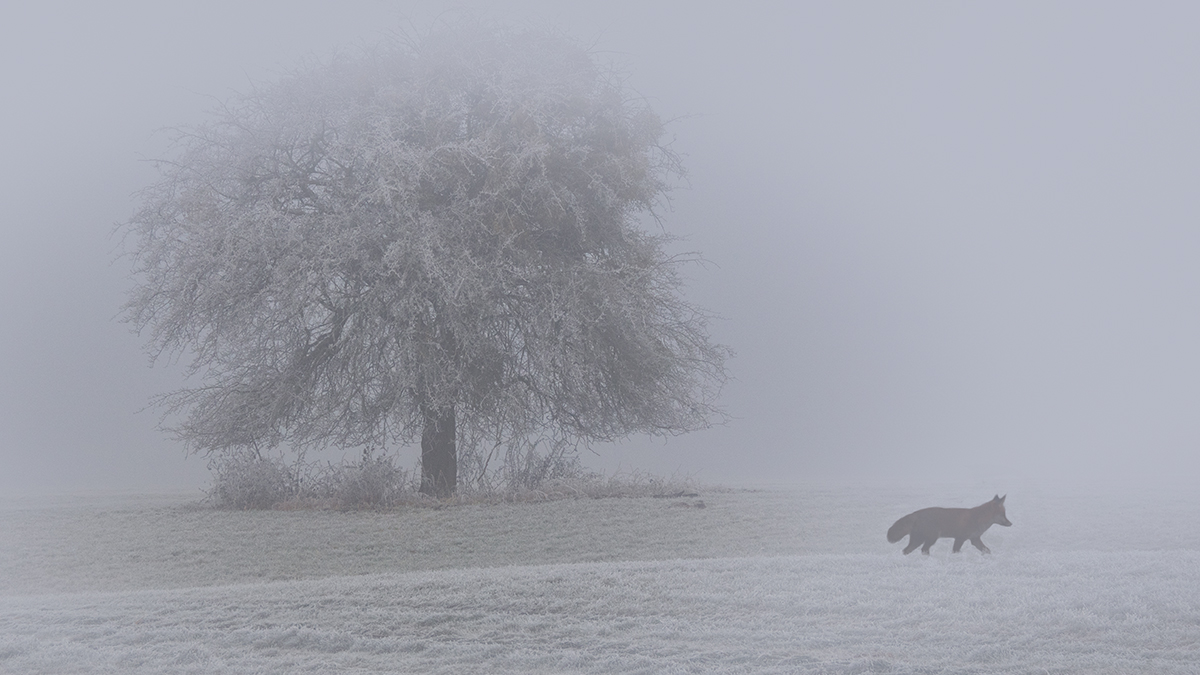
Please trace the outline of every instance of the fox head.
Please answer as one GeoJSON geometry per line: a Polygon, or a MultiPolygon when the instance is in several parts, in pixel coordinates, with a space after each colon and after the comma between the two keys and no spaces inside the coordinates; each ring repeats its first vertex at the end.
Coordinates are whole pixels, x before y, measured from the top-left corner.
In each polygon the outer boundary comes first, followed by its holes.
{"type": "Polygon", "coordinates": [[[989,503],[993,517],[992,523],[1003,526],[1010,526],[1013,524],[1007,519],[1005,511],[1004,504],[1006,497],[997,495],[989,503]]]}

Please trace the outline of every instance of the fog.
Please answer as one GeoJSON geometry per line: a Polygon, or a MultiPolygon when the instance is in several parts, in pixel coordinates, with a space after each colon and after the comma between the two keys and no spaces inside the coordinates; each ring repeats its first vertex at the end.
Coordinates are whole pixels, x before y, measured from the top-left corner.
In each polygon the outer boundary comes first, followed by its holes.
{"type": "Polygon", "coordinates": [[[1200,45],[1193,34],[1200,10],[1188,3],[1089,3],[721,4],[608,2],[569,10],[555,2],[469,3],[206,3],[183,7],[117,2],[0,8],[0,157],[0,491],[12,493],[194,488],[207,482],[206,463],[157,430],[158,414],[143,410],[152,395],[181,385],[180,368],[161,362],[151,369],[140,338],[116,319],[129,280],[112,227],[132,215],[136,191],[156,178],[147,160],[166,153],[165,127],[198,123],[215,101],[283,72],[302,58],[375,43],[394,31],[419,31],[447,13],[479,6],[498,21],[559,27],[629,73],[629,82],[666,119],[689,172],[664,225],[713,264],[689,270],[689,298],[721,316],[712,334],[737,352],[722,402],[733,418],[726,426],[673,438],[595,447],[587,462],[596,468],[689,475],[706,482],[945,480],[1090,484],[1195,480],[1200,432],[1200,264],[1200,191],[1200,45]]]}

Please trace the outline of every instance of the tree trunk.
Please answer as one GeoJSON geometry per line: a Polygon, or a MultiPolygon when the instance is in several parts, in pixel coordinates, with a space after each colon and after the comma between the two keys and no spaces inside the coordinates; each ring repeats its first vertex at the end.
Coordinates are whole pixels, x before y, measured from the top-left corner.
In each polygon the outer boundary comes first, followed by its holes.
{"type": "Polygon", "coordinates": [[[457,464],[455,418],[455,412],[453,406],[443,410],[427,411],[424,416],[424,426],[421,443],[422,454],[421,458],[422,476],[420,492],[429,495],[440,498],[450,497],[455,492],[457,479],[457,464]]]}

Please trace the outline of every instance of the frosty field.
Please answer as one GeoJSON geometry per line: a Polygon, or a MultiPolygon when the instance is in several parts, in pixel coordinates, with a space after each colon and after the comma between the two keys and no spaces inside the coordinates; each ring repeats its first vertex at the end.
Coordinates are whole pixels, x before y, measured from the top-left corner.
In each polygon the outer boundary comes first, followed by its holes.
{"type": "Polygon", "coordinates": [[[198,508],[195,496],[86,497],[0,501],[0,673],[289,673],[293,672],[566,673],[1195,673],[1200,660],[1200,501],[1182,492],[1113,496],[1008,490],[1009,528],[993,527],[982,537],[995,553],[986,557],[969,547],[952,556],[948,539],[938,542],[930,557],[900,555],[901,544],[887,545],[883,534],[894,519],[923,506],[975,506],[993,495],[983,487],[883,491],[806,486],[747,490],[702,489],[699,498],[582,500],[374,512],[230,512],[198,508]]]}

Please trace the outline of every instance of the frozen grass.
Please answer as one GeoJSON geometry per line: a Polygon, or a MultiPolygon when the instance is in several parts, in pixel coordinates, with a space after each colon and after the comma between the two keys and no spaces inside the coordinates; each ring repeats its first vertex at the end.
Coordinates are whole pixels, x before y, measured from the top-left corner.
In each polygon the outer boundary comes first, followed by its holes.
{"type": "Polygon", "coordinates": [[[703,491],[699,498],[578,499],[555,502],[400,509],[392,512],[280,511],[234,512],[195,508],[173,498],[81,499],[0,503],[0,672],[159,672],[799,673],[1193,673],[1200,670],[1200,505],[1184,496],[1140,495],[1115,502],[1096,495],[1073,497],[1009,490],[1010,528],[994,527],[983,536],[995,554],[949,554],[950,542],[941,540],[930,557],[904,556],[883,538],[890,521],[922,505],[972,506],[991,496],[988,490],[945,490],[931,496],[900,490],[867,493],[846,489],[792,488],[755,491],[703,491]]]}

